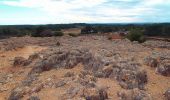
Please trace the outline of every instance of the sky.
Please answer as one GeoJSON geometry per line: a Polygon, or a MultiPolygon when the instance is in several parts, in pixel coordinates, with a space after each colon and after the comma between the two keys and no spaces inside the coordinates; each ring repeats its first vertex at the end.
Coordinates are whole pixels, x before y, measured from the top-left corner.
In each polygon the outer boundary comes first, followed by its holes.
{"type": "Polygon", "coordinates": [[[53,24],[74,23],[153,23],[170,22],[170,0],[0,0],[0,25],[8,25],[29,24],[53,24]]]}

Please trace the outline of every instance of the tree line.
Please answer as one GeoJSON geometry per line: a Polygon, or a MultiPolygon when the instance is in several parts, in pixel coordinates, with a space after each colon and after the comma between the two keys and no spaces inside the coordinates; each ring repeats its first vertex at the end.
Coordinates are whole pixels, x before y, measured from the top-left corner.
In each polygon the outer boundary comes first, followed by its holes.
{"type": "Polygon", "coordinates": [[[3,25],[5,26],[1,25],[0,28],[0,37],[17,36],[23,36],[27,35],[34,36],[59,36],[63,35],[61,31],[61,29],[74,28],[80,27],[82,29],[81,34],[87,34],[100,33],[102,34],[110,32],[125,31],[138,30],[144,34],[144,35],[149,36],[170,36],[170,23],[148,24],[92,24],[78,23],[76,24],[63,24],[45,25],[3,25]]]}

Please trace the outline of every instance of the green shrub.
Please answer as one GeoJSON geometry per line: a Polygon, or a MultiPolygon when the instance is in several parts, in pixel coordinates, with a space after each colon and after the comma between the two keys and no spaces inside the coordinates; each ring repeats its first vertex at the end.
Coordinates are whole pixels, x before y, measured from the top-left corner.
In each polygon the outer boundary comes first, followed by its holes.
{"type": "Polygon", "coordinates": [[[42,34],[41,33],[46,30],[46,28],[42,26],[37,27],[35,30],[36,31],[32,33],[31,36],[34,37],[42,37],[42,34]]]}
{"type": "Polygon", "coordinates": [[[79,35],[75,33],[69,33],[69,36],[76,37],[79,35]]]}
{"type": "Polygon", "coordinates": [[[137,29],[134,29],[130,31],[130,32],[126,37],[131,41],[138,41],[140,43],[145,42],[145,40],[146,40],[142,31],[137,29]]]}
{"type": "Polygon", "coordinates": [[[59,31],[55,31],[54,34],[54,36],[63,36],[65,34],[63,32],[59,31]]]}

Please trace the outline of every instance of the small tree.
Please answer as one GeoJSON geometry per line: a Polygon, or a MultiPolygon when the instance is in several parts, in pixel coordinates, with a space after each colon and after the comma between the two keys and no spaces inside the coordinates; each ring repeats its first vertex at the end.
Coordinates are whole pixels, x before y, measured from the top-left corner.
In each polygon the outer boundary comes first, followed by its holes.
{"type": "Polygon", "coordinates": [[[81,34],[86,34],[97,33],[97,31],[94,27],[90,26],[88,26],[84,27],[81,31],[81,34]]]}
{"type": "Polygon", "coordinates": [[[128,35],[126,37],[131,41],[137,41],[141,43],[145,41],[145,38],[142,31],[138,29],[132,29],[128,35]]]}
{"type": "Polygon", "coordinates": [[[31,34],[33,37],[41,37],[41,33],[46,30],[45,27],[41,26],[37,27],[39,28],[36,28],[35,32],[31,34]]]}

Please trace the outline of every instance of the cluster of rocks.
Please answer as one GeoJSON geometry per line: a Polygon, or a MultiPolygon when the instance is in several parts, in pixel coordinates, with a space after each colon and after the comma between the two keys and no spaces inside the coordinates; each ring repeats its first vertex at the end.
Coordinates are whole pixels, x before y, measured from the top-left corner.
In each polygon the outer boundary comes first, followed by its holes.
{"type": "Polygon", "coordinates": [[[162,41],[149,40],[144,43],[142,44],[145,46],[153,48],[163,48],[170,49],[170,42],[162,41]]]}
{"type": "Polygon", "coordinates": [[[24,47],[25,43],[25,41],[23,40],[18,40],[15,38],[10,38],[12,39],[7,39],[1,40],[0,45],[0,50],[2,51],[6,51],[15,50],[15,49],[24,47]]]}
{"type": "Polygon", "coordinates": [[[127,91],[121,90],[123,91],[118,92],[118,96],[122,99],[120,100],[152,100],[151,96],[149,94],[142,90],[140,90],[136,88],[131,90],[125,90],[127,91]]]}
{"type": "MultiPolygon", "coordinates": [[[[32,95],[32,94],[40,92],[43,88],[61,88],[68,84],[75,84],[65,90],[64,94],[58,97],[59,98],[62,100],[68,99],[79,98],[83,99],[83,98],[87,100],[104,100],[108,98],[108,96],[106,91],[104,88],[100,88],[96,86],[97,78],[96,78],[89,72],[83,71],[78,75],[74,75],[67,77],[64,75],[65,78],[61,78],[60,80],[55,78],[55,76],[53,77],[47,78],[49,79],[43,80],[35,79],[29,87],[28,85],[23,83],[21,84],[11,91],[10,97],[7,99],[12,100],[17,100],[22,98],[26,95],[32,95]]],[[[67,72],[66,74],[68,74],[67,72]]]]}
{"type": "MultiPolygon", "coordinates": [[[[24,80],[22,84],[24,87],[19,91],[18,92],[18,88],[14,89],[9,99],[13,100],[13,98],[20,98],[25,94],[35,92],[37,92],[41,90],[41,88],[45,87],[44,84],[39,84],[39,85],[35,87],[37,88],[29,89],[30,90],[23,88],[30,85],[34,82],[36,82],[36,75],[41,73],[45,71],[48,71],[52,69],[57,69],[61,68],[70,69],[81,63],[84,67],[84,72],[77,77],[74,77],[74,73],[66,73],[64,77],[73,77],[74,83],[75,82],[78,82],[81,86],[78,88],[91,88],[87,91],[95,90],[94,95],[87,94],[83,96],[86,100],[96,100],[94,99],[92,98],[99,98],[97,100],[104,100],[108,98],[107,96],[103,96],[107,94],[107,92],[103,90],[98,90],[95,83],[96,82],[96,78],[94,77],[101,78],[107,78],[116,79],[119,83],[122,88],[127,89],[133,89],[135,88],[144,89],[144,86],[147,82],[147,73],[143,70],[141,69],[141,65],[132,60],[125,60],[121,59],[121,56],[117,53],[114,54],[110,56],[106,55],[101,55],[98,53],[93,53],[89,50],[85,49],[78,49],[60,50],[54,49],[56,50],[46,50],[51,52],[45,53],[42,58],[39,54],[36,54],[32,55],[27,59],[20,57],[18,57],[14,59],[14,66],[28,66],[32,67],[32,69],[28,75],[28,77],[24,80]],[[117,57],[119,61],[117,61],[113,58],[117,57]],[[104,99],[99,99],[101,98],[106,98],[104,99]],[[23,90],[27,90],[28,91],[23,91],[23,90]],[[109,57],[111,57],[111,61],[109,57]]],[[[61,81],[56,83],[54,82],[50,82],[50,86],[53,87],[55,84],[55,87],[59,87],[64,86],[69,81],[63,80],[61,81]]],[[[76,93],[70,94],[72,93],[65,93],[70,95],[64,97],[72,98],[77,94],[82,92],[77,90],[79,90],[80,89],[75,89],[76,93]]],[[[46,84],[49,82],[45,83],[46,84]]]]}
{"type": "MultiPolygon", "coordinates": [[[[107,88],[100,88],[96,83],[99,78],[107,78],[112,79],[118,81],[119,85],[125,90],[117,93],[118,97],[122,100],[151,100],[150,96],[145,90],[145,86],[148,81],[147,72],[143,68],[141,64],[132,56],[137,56],[137,53],[145,51],[150,50],[149,48],[145,48],[137,42],[132,43],[126,39],[119,41],[120,40],[114,41],[104,40],[103,37],[88,37],[84,36],[84,37],[69,38],[65,37],[61,37],[61,39],[56,40],[56,38],[50,39],[51,43],[44,43],[44,39],[37,39],[36,41],[32,41],[29,43],[37,43],[40,45],[50,45],[49,49],[38,54],[31,55],[28,59],[21,57],[16,57],[13,64],[15,67],[20,66],[31,68],[31,69],[27,77],[14,89],[12,91],[10,95],[9,100],[14,100],[19,99],[27,95],[31,95],[39,92],[44,88],[62,88],[69,85],[71,86],[65,89],[65,93],[59,97],[61,100],[68,99],[75,99],[79,100],[83,99],[90,100],[106,100],[110,98],[107,92],[107,88]],[[58,79],[52,78],[46,80],[48,81],[39,80],[39,75],[46,71],[46,72],[55,69],[57,70],[62,68],[65,69],[70,69],[74,68],[79,64],[83,64],[83,71],[78,75],[73,72],[66,72],[62,79],[58,79]],[[124,50],[128,52],[127,57],[124,57],[124,50]]],[[[169,55],[162,53],[161,54],[155,53],[159,56],[150,56],[145,59],[145,63],[150,66],[156,68],[156,71],[160,73],[165,76],[169,76],[170,69],[169,64],[169,55]]],[[[35,99],[39,100],[38,96],[31,96],[30,100],[35,99]]],[[[165,97],[168,98],[169,96],[168,90],[165,94],[165,97]]]]}
{"type": "Polygon", "coordinates": [[[121,87],[125,89],[129,89],[138,88],[143,89],[145,84],[146,84],[148,80],[147,79],[147,74],[145,70],[141,69],[141,65],[138,63],[137,63],[130,61],[119,61],[121,62],[117,62],[117,64],[111,64],[107,66],[104,66],[100,71],[100,69],[95,72],[94,71],[94,76],[99,77],[109,78],[116,79],[119,83],[121,87]]]}
{"type": "Polygon", "coordinates": [[[47,56],[47,55],[40,60],[39,60],[34,64],[33,68],[30,73],[30,75],[43,72],[43,71],[47,71],[51,69],[65,68],[68,69],[75,67],[77,64],[82,63],[84,66],[84,70],[87,70],[92,72],[94,76],[99,77],[109,78],[113,78],[119,81],[121,86],[124,88],[131,89],[136,88],[140,88],[142,89],[147,82],[147,73],[143,70],[141,69],[141,65],[138,63],[133,62],[135,61],[127,61],[113,62],[109,62],[105,60],[101,57],[93,54],[89,51],[84,49],[80,49],[82,50],[77,50],[61,51],[57,51],[52,53],[47,56]]]}
{"type": "Polygon", "coordinates": [[[34,62],[35,60],[40,59],[41,59],[40,55],[36,53],[31,55],[30,55],[28,59],[27,59],[23,57],[15,57],[14,60],[13,65],[14,67],[18,67],[27,66],[34,62]]]}
{"type": "Polygon", "coordinates": [[[170,53],[165,54],[167,55],[163,55],[164,53],[161,54],[161,56],[159,52],[158,54],[154,55],[156,54],[146,57],[144,60],[145,64],[151,67],[155,68],[156,72],[159,73],[164,76],[170,76],[170,57],[169,59],[170,56],[168,56],[170,53]]]}
{"type": "Polygon", "coordinates": [[[85,56],[88,55],[89,52],[81,50],[73,50],[69,51],[56,51],[50,54],[43,57],[44,58],[36,62],[33,66],[33,68],[31,72],[30,73],[30,74],[37,73],[41,73],[41,72],[50,70],[55,68],[56,69],[61,68],[65,68],[67,69],[75,67],[76,65],[82,62],[83,62],[85,56]]]}

